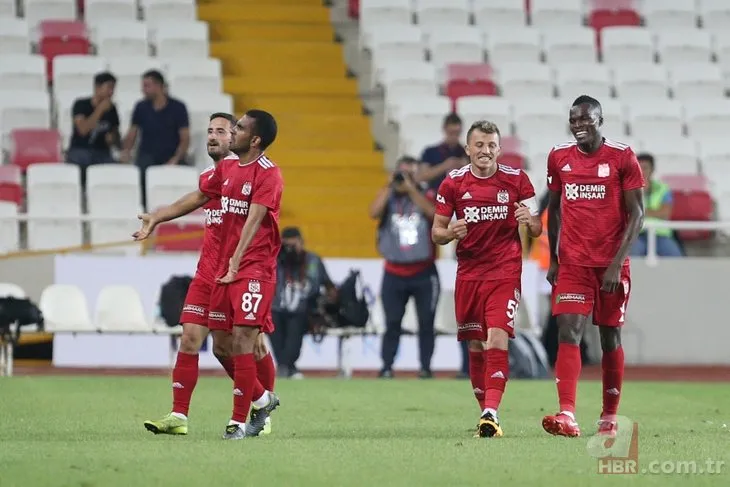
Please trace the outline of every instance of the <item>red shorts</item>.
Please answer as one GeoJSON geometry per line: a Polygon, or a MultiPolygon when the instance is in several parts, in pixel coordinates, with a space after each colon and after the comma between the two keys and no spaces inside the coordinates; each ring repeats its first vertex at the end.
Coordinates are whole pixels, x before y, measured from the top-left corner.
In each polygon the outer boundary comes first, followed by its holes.
{"type": "Polygon", "coordinates": [[[630,295],[631,282],[629,266],[623,266],[620,275],[621,284],[614,293],[601,291],[602,279],[607,268],[598,268],[561,264],[558,271],[557,281],[552,291],[552,315],[575,314],[587,316],[592,313],[592,320],[595,325],[618,327],[624,324],[626,311],[630,295]]]}
{"type": "Polygon", "coordinates": [[[514,279],[475,281],[464,281],[456,280],[454,294],[458,341],[471,340],[487,341],[487,328],[499,328],[505,330],[512,339],[514,335],[514,323],[521,296],[521,279],[514,279]]]}
{"type": "Polygon", "coordinates": [[[204,326],[208,326],[208,314],[212,288],[214,287],[212,283],[199,278],[193,278],[189,287],[179,321],[181,324],[188,323],[204,326]]]}
{"type": "Polygon", "coordinates": [[[208,325],[211,330],[222,330],[231,331],[232,325],[243,326],[259,327],[263,333],[269,334],[274,331],[271,309],[276,289],[276,283],[244,278],[240,280],[226,285],[216,284],[212,290],[208,325]]]}

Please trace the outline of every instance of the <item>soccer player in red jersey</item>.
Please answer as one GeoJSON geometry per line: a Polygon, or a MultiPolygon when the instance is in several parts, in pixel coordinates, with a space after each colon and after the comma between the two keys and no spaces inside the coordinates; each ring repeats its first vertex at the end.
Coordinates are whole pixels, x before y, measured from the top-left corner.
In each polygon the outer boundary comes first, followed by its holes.
{"type": "Polygon", "coordinates": [[[500,153],[500,131],[492,122],[478,121],[467,132],[466,152],[470,160],[469,165],[451,171],[439,187],[432,236],[434,243],[443,245],[457,239],[456,255],[458,264],[455,288],[455,309],[459,341],[468,340],[470,360],[470,376],[474,392],[482,410],[477,433],[479,437],[498,437],[503,435],[498,416],[498,409],[505,389],[509,371],[508,349],[509,339],[514,337],[514,322],[521,295],[522,249],[518,225],[526,225],[530,236],[539,236],[542,230],[533,186],[526,174],[520,170],[497,163],[500,153]],[[453,214],[458,218],[455,222],[451,222],[453,214]]]}
{"type": "Polygon", "coordinates": [[[222,212],[222,245],[219,257],[218,284],[212,291],[209,325],[212,330],[232,325],[233,345],[232,352],[235,367],[232,416],[224,434],[224,439],[239,439],[250,436],[257,436],[262,432],[266,420],[279,404],[277,395],[265,389],[257,379],[253,352],[259,333],[273,331],[271,307],[275,295],[277,258],[281,247],[281,241],[278,224],[283,186],[281,171],[263,152],[273,143],[277,134],[277,125],[272,115],[262,110],[249,110],[238,122],[234,130],[231,149],[239,158],[238,163],[217,166],[212,178],[211,197],[220,197],[222,212]],[[224,321],[215,320],[217,316],[223,317],[224,321]],[[246,423],[250,409],[252,414],[246,423]]]}
{"type": "MultiPolygon", "coordinates": [[[[198,353],[208,334],[208,315],[210,295],[215,282],[221,236],[221,208],[219,199],[208,199],[204,194],[216,165],[234,163],[239,159],[230,152],[232,128],[236,121],[233,115],[222,113],[215,113],[210,116],[207,147],[208,153],[214,164],[203,171],[199,179],[199,189],[185,196],[171,205],[159,209],[150,214],[139,215],[143,223],[142,229],[134,234],[136,240],[146,239],[158,224],[184,215],[202,206],[207,217],[202,248],[196,272],[188,291],[180,319],[183,329],[180,346],[172,376],[173,388],[173,405],[171,414],[157,421],[145,421],[145,428],[157,434],[187,434],[188,426],[187,418],[191,399],[198,377],[198,353]]],[[[231,353],[232,340],[231,335],[223,330],[212,330],[214,354],[232,379],[234,375],[231,353]]],[[[275,365],[262,336],[257,346],[257,369],[261,382],[273,390],[275,375],[275,365]]]]}
{"type": "Polygon", "coordinates": [[[560,411],[556,414],[543,417],[543,429],[554,435],[577,437],[581,432],[575,418],[576,388],[582,365],[579,345],[589,314],[599,329],[602,352],[603,407],[598,426],[599,434],[614,435],[624,372],[624,358],[620,332],[623,325],[630,292],[629,252],[642,227],[644,214],[642,194],[644,183],[640,166],[632,149],[627,145],[604,138],[600,131],[603,122],[601,105],[596,99],[583,95],[575,100],[570,111],[569,124],[575,141],[554,146],[548,157],[547,177],[549,193],[548,216],[548,232],[551,261],[547,277],[553,286],[552,311],[557,317],[559,332],[559,347],[555,371],[560,411]]]}

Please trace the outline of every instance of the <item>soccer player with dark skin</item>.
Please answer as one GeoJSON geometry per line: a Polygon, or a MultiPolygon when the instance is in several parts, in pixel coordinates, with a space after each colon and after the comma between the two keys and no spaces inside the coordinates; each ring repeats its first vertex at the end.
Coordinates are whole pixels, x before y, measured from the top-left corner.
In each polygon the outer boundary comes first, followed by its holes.
{"type": "Polygon", "coordinates": [[[549,434],[573,437],[581,434],[575,415],[576,388],[581,369],[580,342],[590,313],[599,330],[602,351],[603,407],[597,433],[615,437],[617,426],[615,418],[619,405],[624,369],[624,356],[621,344],[621,331],[630,294],[629,252],[643,225],[644,212],[642,195],[643,177],[635,154],[629,146],[603,137],[601,133],[603,122],[601,105],[596,99],[584,95],[576,99],[570,111],[569,125],[575,141],[555,146],[548,157],[548,232],[551,262],[546,279],[553,285],[553,314],[557,316],[559,332],[559,347],[555,373],[561,411],[543,418],[543,427],[549,434]]]}

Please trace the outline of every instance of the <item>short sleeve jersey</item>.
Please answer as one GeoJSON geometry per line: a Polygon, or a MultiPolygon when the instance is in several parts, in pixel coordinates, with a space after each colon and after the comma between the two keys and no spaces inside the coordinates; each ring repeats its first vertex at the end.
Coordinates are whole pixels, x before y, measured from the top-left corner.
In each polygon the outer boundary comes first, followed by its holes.
{"type": "MultiPolygon", "coordinates": [[[[558,244],[558,257],[560,263],[589,267],[608,267],[619,250],[628,222],[628,213],[623,196],[623,192],[644,188],[644,177],[634,152],[628,145],[604,138],[602,147],[593,154],[587,154],[579,149],[575,141],[554,146],[548,156],[547,179],[549,190],[561,194],[560,229],[558,244]]],[[[624,265],[629,263],[628,257],[624,265]]]]}
{"type": "Polygon", "coordinates": [[[243,255],[236,281],[244,278],[272,282],[276,280],[277,257],[281,247],[281,240],[279,230],[279,217],[283,187],[283,181],[280,169],[263,154],[258,159],[244,164],[238,163],[218,165],[211,180],[211,187],[206,194],[213,198],[219,197],[222,217],[221,236],[221,250],[219,254],[217,275],[222,276],[227,272],[229,262],[238,244],[252,204],[258,204],[266,207],[268,211],[253,239],[243,255]]]}
{"type": "Polygon", "coordinates": [[[494,280],[520,278],[522,269],[522,248],[518,229],[519,225],[514,214],[516,203],[522,203],[529,208],[532,215],[537,216],[537,205],[534,188],[528,177],[523,171],[500,164],[495,174],[486,178],[477,177],[472,173],[470,165],[451,171],[439,187],[436,205],[436,214],[451,218],[455,213],[457,219],[463,219],[467,226],[467,235],[457,243],[456,251],[457,263],[457,279],[467,281],[494,280]]]}

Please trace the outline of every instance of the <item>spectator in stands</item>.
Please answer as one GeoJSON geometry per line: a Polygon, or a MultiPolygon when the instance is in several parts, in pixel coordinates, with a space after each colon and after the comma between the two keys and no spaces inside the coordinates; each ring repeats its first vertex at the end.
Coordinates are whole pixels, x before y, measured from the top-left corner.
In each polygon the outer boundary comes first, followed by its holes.
{"type": "MultiPolygon", "coordinates": [[[[670,219],[673,205],[672,194],[667,184],[653,178],[655,163],[654,156],[648,153],[641,153],[637,157],[642,169],[645,180],[644,196],[645,206],[645,222],[659,223],[670,219]]],[[[656,252],[659,257],[683,257],[683,252],[672,229],[659,226],[656,229],[656,252]]],[[[640,234],[632,248],[631,255],[636,256],[647,256],[648,233],[645,228],[640,234]]]]}
{"type": "Polygon", "coordinates": [[[419,166],[413,158],[403,158],[399,162],[389,185],[381,189],[370,206],[370,216],[379,221],[377,239],[378,249],[385,262],[381,295],[386,324],[381,353],[383,362],[379,377],[386,378],[394,377],[392,369],[399,346],[403,320],[407,304],[412,297],[415,301],[418,323],[419,350],[421,366],[420,378],[432,378],[431,362],[435,344],[434,324],[436,309],[440,293],[440,283],[435,261],[435,246],[431,239],[431,228],[435,210],[435,191],[423,187],[414,179],[419,166]]]}
{"type": "Polygon", "coordinates": [[[465,150],[460,138],[462,134],[462,121],[458,115],[453,113],[446,116],[443,123],[444,140],[437,145],[426,148],[421,157],[421,166],[418,176],[418,180],[427,182],[430,188],[436,191],[448,172],[453,169],[459,168],[467,163],[465,150]]]}
{"type": "Polygon", "coordinates": [[[93,164],[111,163],[115,161],[112,156],[111,147],[118,147],[120,143],[119,128],[119,116],[115,105],[112,100],[116,84],[116,79],[110,72],[101,72],[94,77],[94,87],[93,96],[88,98],[80,98],[75,101],[72,109],[73,131],[66,157],[68,162],[76,164],[81,168],[81,186],[85,188],[86,174],[86,169],[93,164]]]}
{"type": "Polygon", "coordinates": [[[167,164],[169,165],[184,164],[190,141],[188,110],[183,102],[169,96],[163,75],[158,70],[149,70],[142,75],[142,90],[145,98],[138,102],[133,110],[130,128],[124,140],[121,158],[123,162],[131,162],[131,153],[139,134],[141,139],[138,148],[135,161],[140,170],[143,206],[146,204],[146,169],[151,166],[167,164]]]}
{"type": "Polygon", "coordinates": [[[335,300],[337,293],[336,288],[329,276],[321,258],[316,254],[305,249],[302,234],[297,227],[288,227],[281,230],[282,245],[278,260],[277,271],[277,289],[272,308],[272,315],[275,326],[275,330],[270,339],[278,365],[278,376],[289,378],[301,378],[302,376],[296,366],[300,354],[304,336],[309,330],[311,318],[319,312],[319,298],[324,294],[331,303],[335,300]]]}

